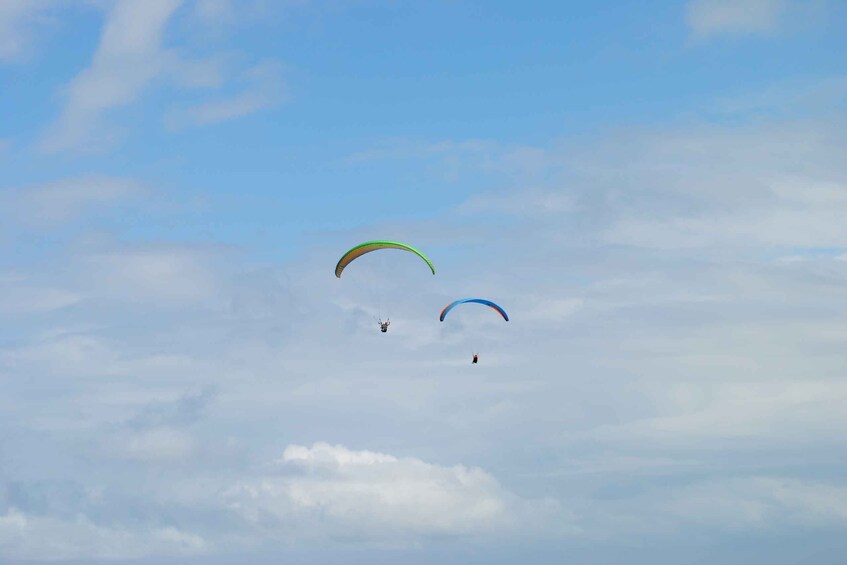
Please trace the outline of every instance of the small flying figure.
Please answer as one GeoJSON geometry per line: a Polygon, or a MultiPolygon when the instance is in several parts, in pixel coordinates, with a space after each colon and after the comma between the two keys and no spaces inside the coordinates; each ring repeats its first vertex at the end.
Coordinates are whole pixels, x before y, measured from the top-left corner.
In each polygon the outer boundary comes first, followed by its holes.
{"type": "Polygon", "coordinates": [[[478,362],[479,357],[478,354],[474,353],[472,359],[472,364],[477,364],[478,362]]]}
{"type": "Polygon", "coordinates": [[[390,320],[386,320],[384,323],[381,319],[379,321],[380,329],[382,333],[387,333],[389,325],[390,325],[390,320]]]}

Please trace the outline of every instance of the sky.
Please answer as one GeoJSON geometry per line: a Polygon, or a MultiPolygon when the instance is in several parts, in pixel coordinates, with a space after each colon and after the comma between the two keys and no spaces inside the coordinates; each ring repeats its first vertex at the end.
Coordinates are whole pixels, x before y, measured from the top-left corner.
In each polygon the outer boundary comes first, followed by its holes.
{"type": "Polygon", "coordinates": [[[0,0],[0,563],[153,564],[316,563],[840,564],[847,547],[847,151],[847,5],[835,0],[545,1],[445,0],[0,0]],[[386,251],[363,256],[335,278],[335,262],[351,246],[372,239],[395,239],[418,247],[435,263],[437,275],[410,253],[386,251]],[[442,324],[437,316],[447,303],[470,295],[491,299],[507,309],[509,322],[474,304],[457,307],[442,324]],[[391,317],[391,330],[382,335],[374,319],[391,317]]]}

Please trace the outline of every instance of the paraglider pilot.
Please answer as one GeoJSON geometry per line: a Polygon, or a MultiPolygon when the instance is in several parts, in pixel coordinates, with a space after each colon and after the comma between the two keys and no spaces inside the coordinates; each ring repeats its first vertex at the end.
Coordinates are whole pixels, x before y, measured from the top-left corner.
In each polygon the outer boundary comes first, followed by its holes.
{"type": "Polygon", "coordinates": [[[477,364],[478,362],[478,358],[479,358],[478,354],[474,353],[472,359],[472,364],[477,364]]]}
{"type": "Polygon", "coordinates": [[[382,333],[387,333],[389,325],[390,325],[390,320],[386,320],[385,322],[379,320],[380,329],[382,333]]]}

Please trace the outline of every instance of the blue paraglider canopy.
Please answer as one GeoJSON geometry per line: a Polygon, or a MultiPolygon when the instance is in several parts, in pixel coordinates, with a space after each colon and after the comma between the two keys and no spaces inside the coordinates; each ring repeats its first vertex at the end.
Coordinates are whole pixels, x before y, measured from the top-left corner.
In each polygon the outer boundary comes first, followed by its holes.
{"type": "Polygon", "coordinates": [[[469,303],[479,303],[490,307],[499,313],[505,321],[509,321],[509,318],[506,312],[498,305],[488,300],[479,298],[466,298],[464,299],[456,300],[443,309],[440,315],[440,321],[444,321],[446,314],[456,306],[460,304],[469,303]]]}

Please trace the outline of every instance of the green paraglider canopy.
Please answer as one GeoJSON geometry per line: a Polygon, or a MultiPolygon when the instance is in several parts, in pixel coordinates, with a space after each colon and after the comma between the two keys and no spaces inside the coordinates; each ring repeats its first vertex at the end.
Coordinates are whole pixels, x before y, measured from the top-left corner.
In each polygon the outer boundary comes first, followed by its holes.
{"type": "Polygon", "coordinates": [[[362,243],[349,250],[341,257],[336,266],[335,271],[336,277],[340,278],[343,271],[352,261],[365,254],[374,251],[382,249],[397,249],[411,252],[417,255],[426,262],[434,275],[436,271],[433,264],[422,252],[415,248],[406,244],[393,241],[379,240],[362,243]]]}

